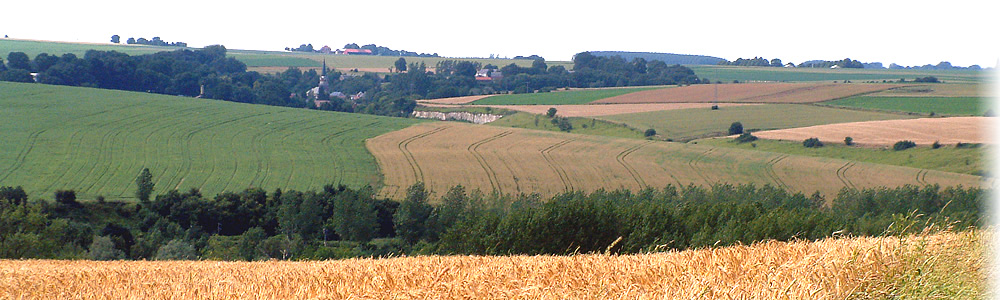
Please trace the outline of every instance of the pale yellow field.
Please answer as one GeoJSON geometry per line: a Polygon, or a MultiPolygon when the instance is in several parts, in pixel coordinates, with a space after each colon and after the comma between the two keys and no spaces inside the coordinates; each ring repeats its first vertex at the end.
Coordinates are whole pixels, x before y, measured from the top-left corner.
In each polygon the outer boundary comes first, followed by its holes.
{"type": "Polygon", "coordinates": [[[426,299],[823,299],[911,297],[916,298],[982,298],[985,294],[986,264],[985,243],[991,236],[979,230],[898,238],[847,238],[791,242],[770,241],[746,246],[634,255],[591,254],[567,256],[437,256],[307,262],[119,261],[110,262],[34,260],[0,260],[0,298],[9,299],[426,299]]]}
{"type": "Polygon", "coordinates": [[[964,83],[959,83],[955,84],[949,83],[944,84],[931,84],[911,86],[904,86],[871,94],[870,96],[901,97],[982,97],[989,94],[988,86],[980,84],[964,83]]]}
{"type": "Polygon", "coordinates": [[[466,97],[459,97],[457,98],[448,98],[432,100],[420,100],[420,105],[431,107],[448,107],[452,108],[469,107],[488,107],[511,110],[526,112],[534,114],[545,114],[549,108],[556,108],[559,116],[566,117],[582,117],[603,116],[634,113],[694,108],[709,108],[714,105],[721,107],[728,107],[750,105],[759,105],[748,103],[720,103],[716,104],[708,103],[647,103],[625,104],[594,104],[572,105],[460,105],[455,105],[439,104],[431,101],[453,101],[465,101],[461,99],[466,97]]]}
{"type": "Polygon", "coordinates": [[[744,84],[711,84],[693,85],[669,89],[662,89],[648,90],[597,100],[592,103],[614,103],[703,103],[726,102],[749,103],[813,103],[902,87],[896,84],[799,83],[746,83],[744,84]]]}
{"type": "Polygon", "coordinates": [[[959,143],[994,143],[987,131],[993,118],[989,117],[951,117],[947,118],[929,118],[857,122],[821,125],[805,127],[764,131],[753,133],[757,137],[767,139],[800,141],[814,137],[826,143],[842,143],[845,137],[850,136],[856,144],[863,145],[890,146],[901,140],[909,140],[920,145],[930,145],[937,141],[942,144],[949,145],[959,143]]]}
{"type": "Polygon", "coordinates": [[[592,191],[600,188],[609,189],[626,188],[634,190],[647,186],[661,188],[667,185],[707,185],[715,183],[741,183],[770,184],[810,194],[818,190],[831,198],[843,187],[869,188],[879,186],[893,187],[908,184],[928,184],[978,186],[981,180],[979,176],[841,160],[685,144],[539,131],[451,122],[432,122],[419,124],[367,140],[366,145],[376,158],[384,177],[384,186],[380,195],[396,199],[403,199],[406,187],[423,180],[432,194],[441,195],[454,185],[464,185],[468,190],[479,189],[485,192],[516,193],[538,193],[546,197],[565,191],[592,191]]]}
{"type": "Polygon", "coordinates": [[[469,96],[455,97],[443,98],[424,100],[417,100],[418,103],[422,105],[434,106],[437,105],[448,105],[465,104],[473,102],[494,95],[478,95],[474,96],[469,96]]]}

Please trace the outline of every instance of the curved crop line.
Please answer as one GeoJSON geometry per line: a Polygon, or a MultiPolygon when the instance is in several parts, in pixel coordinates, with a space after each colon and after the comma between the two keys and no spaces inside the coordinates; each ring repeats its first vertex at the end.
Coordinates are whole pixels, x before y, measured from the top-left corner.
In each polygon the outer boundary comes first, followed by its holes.
{"type": "Polygon", "coordinates": [[[847,176],[846,174],[848,169],[849,169],[854,166],[855,162],[847,162],[837,170],[837,176],[840,181],[847,187],[852,188],[856,188],[856,186],[850,180],[847,176]]]}
{"type": "Polygon", "coordinates": [[[688,164],[691,169],[708,184],[714,183],[706,176],[708,175],[703,174],[698,166],[699,161],[704,157],[716,150],[716,148],[711,148],[699,154],[692,159],[688,161],[688,164]]]}
{"type": "Polygon", "coordinates": [[[43,129],[41,130],[35,131],[29,134],[27,142],[21,150],[16,157],[13,165],[9,168],[7,172],[0,180],[1,183],[5,180],[16,171],[22,167],[25,161],[27,156],[33,149],[37,140],[38,136],[47,130],[43,129]]]}
{"type": "Polygon", "coordinates": [[[412,152],[408,150],[408,145],[414,141],[426,137],[444,130],[451,127],[449,126],[442,127],[437,127],[431,130],[412,136],[401,141],[397,145],[398,149],[402,152],[410,165],[415,181],[424,182],[423,172],[412,152]]]}
{"type": "Polygon", "coordinates": [[[774,170],[774,165],[790,156],[784,153],[784,155],[780,155],[768,161],[765,165],[765,173],[780,187],[784,189],[789,190],[790,188],[777,174],[774,170]]]}
{"type": "Polygon", "coordinates": [[[554,163],[554,160],[550,156],[551,151],[555,150],[555,149],[574,141],[574,139],[567,139],[555,144],[549,146],[539,151],[549,166],[555,171],[560,180],[563,184],[566,191],[573,191],[573,186],[569,177],[563,169],[559,165],[554,163]]]}
{"type": "Polygon", "coordinates": [[[925,185],[929,184],[926,181],[926,176],[929,170],[925,169],[921,169],[917,171],[916,178],[915,178],[917,182],[921,184],[925,185]]]}
{"type": "Polygon", "coordinates": [[[653,141],[647,141],[647,142],[632,146],[626,149],[621,152],[616,156],[616,160],[622,165],[639,186],[639,188],[644,188],[648,186],[637,170],[629,164],[628,164],[626,160],[628,156],[644,146],[649,145],[653,141]]]}
{"type": "Polygon", "coordinates": [[[507,131],[470,144],[467,148],[468,151],[473,154],[477,161],[487,174],[490,183],[496,193],[502,193],[502,191],[499,180],[495,172],[482,155],[482,154],[478,152],[478,148],[484,144],[491,142],[509,135],[513,133],[512,131],[507,131]]]}

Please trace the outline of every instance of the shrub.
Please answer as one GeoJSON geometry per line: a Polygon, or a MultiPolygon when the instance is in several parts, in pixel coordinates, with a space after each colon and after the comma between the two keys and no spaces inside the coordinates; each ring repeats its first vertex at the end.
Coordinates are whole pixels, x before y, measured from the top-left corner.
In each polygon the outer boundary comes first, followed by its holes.
{"type": "Polygon", "coordinates": [[[175,240],[170,241],[165,245],[158,249],[155,259],[158,260],[193,260],[197,259],[197,253],[192,245],[187,243],[182,240],[175,240]]]}
{"type": "Polygon", "coordinates": [[[849,137],[845,137],[844,141],[845,145],[850,146],[854,144],[853,142],[853,138],[849,137]]]}
{"type": "Polygon", "coordinates": [[[941,143],[940,145],[939,141],[935,141],[932,145],[932,149],[937,149],[941,147],[941,143]]]}
{"type": "Polygon", "coordinates": [[[644,133],[644,136],[647,137],[651,137],[656,135],[656,130],[652,128],[649,128],[651,129],[647,129],[644,133]]]}
{"type": "Polygon", "coordinates": [[[744,133],[733,140],[737,142],[738,143],[742,143],[751,142],[757,140],[758,138],[749,133],[744,133]]]}
{"type": "Polygon", "coordinates": [[[803,146],[809,148],[816,148],[823,147],[823,143],[817,138],[816,137],[812,137],[807,139],[803,141],[803,146]]]}
{"type": "Polygon", "coordinates": [[[123,251],[116,249],[114,244],[110,237],[106,236],[98,236],[93,239],[88,252],[89,257],[93,260],[113,260],[124,259],[125,256],[123,251]]]}
{"type": "Polygon", "coordinates": [[[551,118],[555,116],[557,112],[557,109],[553,107],[551,107],[547,110],[546,115],[546,116],[551,118]]]}
{"type": "Polygon", "coordinates": [[[977,148],[982,145],[981,144],[975,143],[966,143],[958,142],[955,147],[958,148],[977,148]]]}
{"type": "Polygon", "coordinates": [[[902,141],[896,142],[893,147],[893,150],[898,151],[899,151],[915,147],[917,145],[913,142],[908,140],[904,140],[902,141]]]}
{"type": "Polygon", "coordinates": [[[55,193],[55,199],[57,203],[73,207],[77,207],[81,205],[76,200],[76,195],[74,190],[57,190],[55,193]]]}
{"type": "Polygon", "coordinates": [[[730,135],[743,134],[744,130],[743,125],[739,122],[733,122],[729,128],[728,132],[729,134],[730,135]]]}

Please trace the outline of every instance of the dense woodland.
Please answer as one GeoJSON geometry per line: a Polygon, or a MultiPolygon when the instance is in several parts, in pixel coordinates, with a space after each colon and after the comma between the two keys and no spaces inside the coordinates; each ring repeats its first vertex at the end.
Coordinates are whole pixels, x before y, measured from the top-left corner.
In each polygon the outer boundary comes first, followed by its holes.
{"type": "MultiPolygon", "coordinates": [[[[318,85],[321,73],[311,69],[307,71],[291,68],[276,74],[262,74],[247,70],[246,64],[226,55],[226,47],[216,45],[197,50],[186,49],[135,56],[113,51],[87,51],[82,59],[71,53],[58,56],[42,53],[31,59],[23,52],[10,52],[5,63],[0,59],[0,81],[29,82],[145,92],[280,106],[315,108],[313,100],[306,92],[318,85]]],[[[619,57],[598,57],[585,53],[576,54],[573,73],[560,66],[548,67],[543,60],[535,60],[531,67],[522,67],[512,64],[503,67],[483,66],[476,62],[451,60],[443,61],[435,65],[437,72],[428,72],[428,67],[422,64],[407,64],[403,58],[396,64],[398,72],[385,75],[329,72],[329,88],[317,98],[331,101],[322,105],[320,109],[394,116],[407,116],[413,111],[416,99],[435,98],[512,92],[516,93],[543,92],[565,87],[594,87],[707,83],[707,79],[699,79],[690,68],[637,58],[629,62],[619,57]],[[484,67],[504,76],[495,80],[476,80],[475,74],[484,67]],[[355,99],[328,96],[333,92],[339,92],[343,95],[364,95],[355,99]]]]}
{"type": "Polygon", "coordinates": [[[545,199],[535,195],[504,195],[486,194],[456,186],[434,200],[420,182],[408,188],[407,198],[399,202],[377,198],[371,186],[358,189],[329,185],[318,191],[265,191],[258,188],[206,197],[195,190],[185,192],[172,190],[148,199],[151,186],[147,186],[137,202],[77,202],[72,191],[56,192],[56,201],[33,200],[19,187],[0,187],[0,258],[173,259],[257,260],[262,259],[319,259],[372,256],[434,254],[559,254],[599,252],[628,253],[746,244],[764,240],[818,239],[835,235],[873,236],[916,232],[931,224],[967,228],[981,225],[985,192],[979,188],[911,186],[857,190],[845,189],[829,200],[818,194],[807,196],[766,185],[669,186],[661,189],[567,192],[545,199]]]}

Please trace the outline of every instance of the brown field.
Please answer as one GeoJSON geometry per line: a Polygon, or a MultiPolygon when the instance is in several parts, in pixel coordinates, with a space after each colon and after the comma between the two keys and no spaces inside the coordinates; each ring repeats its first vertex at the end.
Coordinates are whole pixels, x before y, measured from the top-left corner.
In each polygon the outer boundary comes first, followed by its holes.
{"type": "Polygon", "coordinates": [[[891,145],[902,140],[910,140],[917,144],[929,145],[937,141],[942,144],[969,143],[994,143],[987,131],[994,118],[986,117],[951,117],[947,118],[929,118],[859,122],[832,124],[795,128],[755,132],[756,137],[767,139],[801,141],[813,137],[817,138],[824,142],[837,143],[843,142],[845,137],[850,136],[855,143],[862,145],[873,145],[880,146],[891,145]]]}
{"type": "Polygon", "coordinates": [[[674,143],[541,131],[450,122],[432,122],[419,124],[367,140],[366,145],[375,157],[384,176],[384,185],[380,195],[401,200],[407,187],[418,181],[423,181],[431,192],[439,196],[455,185],[462,185],[469,189],[514,194],[535,192],[547,197],[565,191],[591,191],[601,188],[609,189],[624,188],[635,190],[647,186],[659,188],[669,185],[707,185],[715,183],[739,183],[770,184],[810,194],[817,190],[826,195],[834,195],[844,186],[860,188],[882,186],[892,187],[907,184],[929,184],[978,186],[981,177],[970,175],[832,159],[674,143]]]}
{"type": "Polygon", "coordinates": [[[870,96],[891,97],[984,97],[989,94],[988,87],[984,86],[986,85],[965,83],[955,84],[948,83],[946,84],[932,84],[908,86],[883,91],[871,94],[870,96]]]}
{"type": "Polygon", "coordinates": [[[877,84],[793,83],[749,83],[745,84],[717,84],[696,85],[667,89],[647,90],[599,100],[592,103],[697,103],[726,102],[751,103],[813,103],[879,91],[902,86],[897,84],[877,84]],[[717,102],[715,96],[717,87],[717,102]]]}
{"type": "Polygon", "coordinates": [[[422,105],[431,106],[439,105],[446,107],[454,107],[452,106],[443,106],[444,105],[448,105],[465,104],[473,102],[494,95],[477,95],[475,96],[468,96],[458,97],[442,98],[426,100],[418,100],[417,102],[422,105]]]}
{"type": "MultiPolygon", "coordinates": [[[[545,114],[549,108],[556,108],[559,116],[566,117],[582,117],[603,116],[634,113],[696,108],[708,108],[712,106],[712,103],[637,103],[635,104],[610,104],[576,105],[477,105],[468,107],[488,107],[519,111],[535,114],[545,114]]],[[[448,98],[425,101],[423,99],[419,104],[430,107],[467,107],[461,105],[444,105],[434,104],[437,100],[456,99],[456,101],[464,101],[457,98],[448,98]]],[[[727,107],[749,105],[757,105],[752,103],[719,103],[718,106],[723,107],[727,107]]],[[[474,101],[479,99],[469,101],[474,101]]]]}
{"type": "Polygon", "coordinates": [[[585,254],[568,256],[433,256],[303,262],[273,261],[251,262],[179,261],[110,261],[0,260],[0,299],[413,299],[828,299],[912,297],[917,298],[985,297],[987,272],[985,242],[991,237],[987,232],[968,231],[919,235],[903,238],[845,238],[789,242],[770,241],[744,246],[632,255],[585,254]]]}

